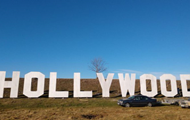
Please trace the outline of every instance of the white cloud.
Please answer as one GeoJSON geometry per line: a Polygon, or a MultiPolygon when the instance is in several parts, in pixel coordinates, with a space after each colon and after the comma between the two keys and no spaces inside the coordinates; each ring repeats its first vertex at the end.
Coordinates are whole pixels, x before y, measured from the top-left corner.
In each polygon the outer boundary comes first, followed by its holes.
{"type": "Polygon", "coordinates": [[[152,75],[156,76],[157,79],[160,79],[160,75],[161,76],[164,74],[171,74],[175,76],[177,80],[180,80],[180,74],[176,73],[171,73],[157,72],[150,72],[150,74],[154,74],[152,75]]]}
{"type": "Polygon", "coordinates": [[[132,70],[126,69],[122,69],[120,70],[124,72],[135,73],[143,73],[140,71],[132,70]]]}
{"type": "Polygon", "coordinates": [[[141,71],[126,69],[120,69],[116,71],[112,71],[115,73],[135,73],[137,76],[138,79],[141,75],[146,74],[150,74],[154,75],[157,79],[160,79],[160,75],[161,76],[164,74],[171,74],[175,76],[177,80],[180,80],[180,73],[171,73],[157,72],[146,72],[146,73],[141,71]]]}
{"type": "Polygon", "coordinates": [[[134,70],[124,69],[120,69],[116,71],[113,72],[118,73],[131,73],[142,74],[142,72],[140,71],[134,70]]]}

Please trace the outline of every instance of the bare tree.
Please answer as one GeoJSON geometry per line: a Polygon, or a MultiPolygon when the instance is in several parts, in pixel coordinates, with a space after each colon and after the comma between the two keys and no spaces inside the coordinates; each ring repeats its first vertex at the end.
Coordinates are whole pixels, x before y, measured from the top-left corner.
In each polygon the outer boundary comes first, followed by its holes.
{"type": "Polygon", "coordinates": [[[104,61],[100,58],[94,58],[91,62],[91,66],[90,64],[89,69],[97,73],[103,72],[107,70],[107,68],[105,66],[105,61],[104,61]]]}
{"type": "MultiPolygon", "coordinates": [[[[89,67],[90,70],[95,72],[98,73],[106,71],[107,69],[105,66],[105,61],[104,61],[100,58],[94,58],[91,62],[90,66],[89,67]]],[[[100,85],[96,86],[98,87],[97,92],[98,95],[100,92],[100,88],[101,90],[100,85]]],[[[97,75],[96,74],[96,79],[98,79],[97,75]]]]}

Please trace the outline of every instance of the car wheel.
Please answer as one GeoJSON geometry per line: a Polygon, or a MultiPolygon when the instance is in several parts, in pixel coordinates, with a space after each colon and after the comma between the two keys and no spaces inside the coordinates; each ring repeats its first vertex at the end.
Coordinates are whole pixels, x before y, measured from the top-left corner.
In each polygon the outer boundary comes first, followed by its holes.
{"type": "Polygon", "coordinates": [[[126,102],[125,107],[130,107],[130,105],[131,104],[127,103],[126,102]]]}
{"type": "Polygon", "coordinates": [[[152,107],[152,103],[148,103],[147,107],[148,105],[148,107],[152,107]]]}

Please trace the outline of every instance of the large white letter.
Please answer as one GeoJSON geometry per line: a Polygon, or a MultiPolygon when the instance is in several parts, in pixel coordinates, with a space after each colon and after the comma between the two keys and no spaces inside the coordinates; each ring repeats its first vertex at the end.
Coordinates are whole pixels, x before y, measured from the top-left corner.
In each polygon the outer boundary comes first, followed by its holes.
{"type": "Polygon", "coordinates": [[[68,91],[56,91],[56,85],[57,79],[56,81],[57,75],[57,73],[55,72],[50,72],[50,76],[49,89],[49,97],[57,98],[55,97],[60,98],[68,97],[68,91]]]}
{"type": "Polygon", "coordinates": [[[5,71],[1,71],[0,74],[0,98],[3,98],[4,88],[5,74],[7,73],[5,71]]]}
{"type": "Polygon", "coordinates": [[[25,75],[24,84],[23,94],[28,97],[31,98],[37,98],[41,96],[42,94],[43,96],[44,90],[44,85],[45,79],[45,75],[39,72],[30,72],[25,75]],[[32,78],[36,78],[38,79],[37,86],[37,91],[31,91],[32,78]]]}
{"type": "Polygon", "coordinates": [[[12,81],[5,81],[5,76],[6,72],[5,71],[1,71],[3,72],[0,72],[0,98],[3,98],[4,88],[11,88],[10,98],[17,98],[18,97],[18,93],[19,81],[20,72],[15,72],[17,71],[13,72],[12,79],[12,81]]]}
{"type": "Polygon", "coordinates": [[[167,97],[174,97],[177,93],[177,88],[176,77],[170,74],[165,74],[161,76],[160,79],[161,91],[162,95],[163,95],[167,97]],[[171,91],[167,91],[166,86],[166,80],[170,80],[171,82],[171,91]]]}
{"type": "Polygon", "coordinates": [[[131,74],[131,78],[130,80],[129,74],[126,73],[125,75],[125,79],[123,78],[123,74],[122,73],[118,73],[119,81],[122,94],[122,97],[126,97],[127,91],[129,91],[130,96],[134,95],[135,91],[135,77],[136,75],[135,74],[131,74]]]}
{"type": "Polygon", "coordinates": [[[101,73],[97,73],[98,78],[102,89],[102,97],[109,97],[110,88],[114,74],[115,73],[109,73],[107,77],[107,80],[105,80],[103,74],[101,73]]]}
{"type": "Polygon", "coordinates": [[[74,73],[74,97],[92,97],[92,91],[80,91],[80,73],[74,73]]]}
{"type": "Polygon", "coordinates": [[[190,80],[190,74],[182,74],[180,75],[181,81],[181,85],[182,89],[183,97],[190,97],[190,91],[188,91],[187,84],[187,80],[190,80]]]}
{"type": "Polygon", "coordinates": [[[142,74],[144,75],[140,76],[141,92],[141,94],[144,95],[151,97],[153,97],[158,94],[157,91],[157,82],[156,77],[151,74],[142,74]],[[148,90],[147,92],[146,85],[146,80],[149,79],[151,80],[151,90],[153,90],[149,92],[148,90]]]}

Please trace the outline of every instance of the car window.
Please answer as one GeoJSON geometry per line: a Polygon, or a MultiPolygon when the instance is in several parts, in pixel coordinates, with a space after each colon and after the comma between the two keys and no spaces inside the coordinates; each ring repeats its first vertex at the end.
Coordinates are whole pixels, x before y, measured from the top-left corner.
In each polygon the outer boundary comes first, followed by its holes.
{"type": "Polygon", "coordinates": [[[140,100],[140,96],[139,98],[138,96],[133,99],[135,100],[140,100]]]}
{"type": "Polygon", "coordinates": [[[135,98],[136,97],[132,96],[127,99],[130,100],[131,100],[135,98]]]}
{"type": "Polygon", "coordinates": [[[144,97],[145,100],[149,100],[149,98],[148,97],[144,97]]]}
{"type": "Polygon", "coordinates": [[[144,100],[149,100],[149,98],[144,96],[140,96],[142,97],[139,99],[144,100]]]}
{"type": "Polygon", "coordinates": [[[145,98],[146,97],[142,96],[141,95],[140,100],[145,100],[145,98]]]}

